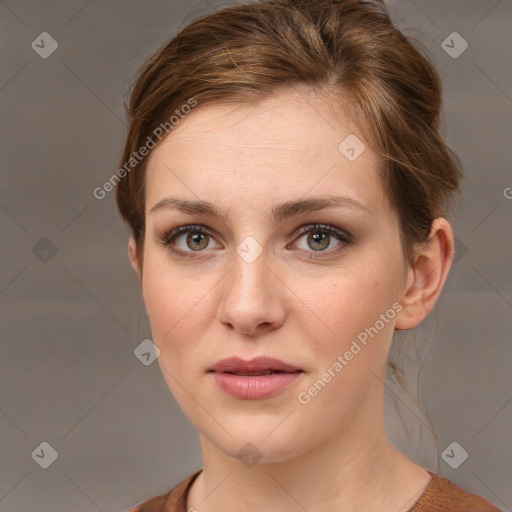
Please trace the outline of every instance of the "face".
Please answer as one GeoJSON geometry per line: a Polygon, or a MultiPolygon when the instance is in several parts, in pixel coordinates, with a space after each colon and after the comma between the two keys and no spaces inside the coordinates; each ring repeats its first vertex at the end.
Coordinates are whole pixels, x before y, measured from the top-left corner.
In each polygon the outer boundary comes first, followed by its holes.
{"type": "Polygon", "coordinates": [[[325,440],[357,427],[371,431],[380,410],[386,361],[405,284],[406,266],[400,243],[398,219],[387,198],[377,172],[380,160],[368,147],[351,162],[338,147],[347,136],[355,133],[363,143],[366,137],[324,99],[313,93],[284,92],[255,105],[198,105],[151,154],[147,167],[146,228],[142,290],[163,375],[180,406],[205,439],[232,458],[249,441],[258,448],[263,462],[284,461],[314,448],[325,440]],[[297,376],[273,395],[257,398],[234,397],[219,387],[215,373],[209,371],[218,360],[233,356],[246,360],[261,356],[274,357],[302,370],[297,376]],[[178,208],[168,198],[209,203],[222,217],[202,208],[178,208]],[[335,200],[311,209],[313,200],[334,196],[335,200]]]}

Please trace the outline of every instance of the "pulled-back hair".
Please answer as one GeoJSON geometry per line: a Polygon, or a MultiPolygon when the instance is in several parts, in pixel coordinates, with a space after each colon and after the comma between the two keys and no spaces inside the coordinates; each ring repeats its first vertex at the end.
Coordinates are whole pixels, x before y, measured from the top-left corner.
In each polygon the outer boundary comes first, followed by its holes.
{"type": "MultiPolygon", "coordinates": [[[[199,106],[217,102],[247,103],[262,100],[284,87],[306,85],[322,94],[338,99],[339,107],[359,129],[367,145],[384,158],[379,171],[389,200],[399,217],[402,246],[408,261],[412,263],[414,243],[427,241],[433,218],[446,215],[452,194],[459,186],[460,162],[439,133],[442,111],[442,88],[439,76],[434,67],[392,23],[385,5],[381,1],[334,0],[263,0],[258,2],[232,6],[196,19],[150,56],[140,72],[127,107],[129,127],[120,166],[126,165],[132,155],[151,138],[156,127],[166,122],[193,98],[199,106]]],[[[120,213],[131,229],[141,259],[145,230],[145,176],[147,157],[136,164],[116,186],[116,200],[120,213]]]]}

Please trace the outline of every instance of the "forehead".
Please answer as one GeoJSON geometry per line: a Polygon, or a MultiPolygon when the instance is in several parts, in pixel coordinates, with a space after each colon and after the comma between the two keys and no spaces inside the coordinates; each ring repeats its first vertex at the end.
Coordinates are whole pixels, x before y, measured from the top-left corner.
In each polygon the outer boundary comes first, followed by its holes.
{"type": "Polygon", "coordinates": [[[237,197],[254,202],[267,198],[282,199],[290,196],[299,197],[311,193],[342,193],[362,202],[382,201],[383,191],[377,172],[380,161],[378,157],[365,143],[365,136],[351,119],[347,118],[340,106],[327,97],[313,91],[291,89],[281,92],[256,103],[216,103],[197,106],[176,125],[170,134],[151,153],[147,167],[146,196],[147,210],[171,190],[193,199],[215,196],[225,201],[237,197]]]}

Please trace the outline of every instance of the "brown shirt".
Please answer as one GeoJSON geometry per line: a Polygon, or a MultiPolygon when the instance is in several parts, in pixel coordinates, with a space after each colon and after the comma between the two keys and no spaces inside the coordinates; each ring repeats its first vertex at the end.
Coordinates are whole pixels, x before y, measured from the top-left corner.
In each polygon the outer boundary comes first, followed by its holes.
{"type": "MultiPolygon", "coordinates": [[[[408,512],[502,512],[502,511],[478,495],[467,493],[454,483],[429,471],[432,479],[420,497],[408,512]]],[[[167,493],[153,498],[129,510],[129,512],[187,512],[186,503],[188,491],[196,477],[201,473],[201,469],[176,486],[167,493]]]]}

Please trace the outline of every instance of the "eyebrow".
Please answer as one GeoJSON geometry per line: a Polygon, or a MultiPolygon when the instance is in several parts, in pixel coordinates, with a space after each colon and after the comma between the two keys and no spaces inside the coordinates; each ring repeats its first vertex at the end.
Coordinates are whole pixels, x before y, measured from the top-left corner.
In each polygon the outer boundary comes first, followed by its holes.
{"type": "MultiPolygon", "coordinates": [[[[292,200],[277,204],[272,208],[270,217],[275,222],[279,222],[299,214],[317,211],[329,208],[340,207],[348,208],[371,214],[371,210],[360,202],[350,197],[327,195],[322,195],[296,200],[292,200]]],[[[204,214],[212,216],[219,219],[226,224],[229,209],[222,212],[212,203],[200,200],[189,200],[171,197],[167,197],[158,202],[150,210],[151,215],[165,209],[174,209],[187,214],[204,214]]]]}

